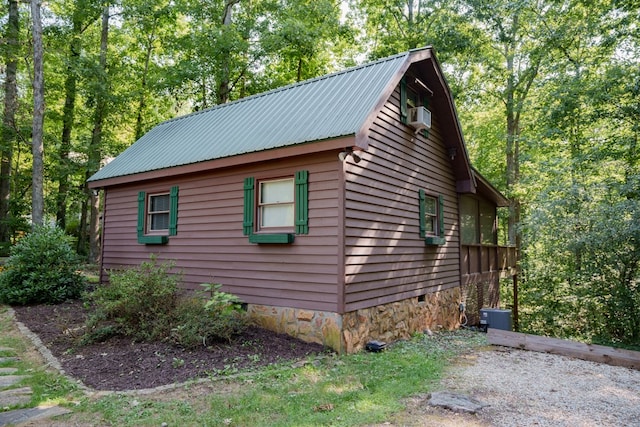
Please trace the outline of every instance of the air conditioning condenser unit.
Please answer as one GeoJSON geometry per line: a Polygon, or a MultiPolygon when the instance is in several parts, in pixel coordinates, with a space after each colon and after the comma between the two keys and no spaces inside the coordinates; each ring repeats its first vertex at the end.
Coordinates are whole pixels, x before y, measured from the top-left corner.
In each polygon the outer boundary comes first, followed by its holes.
{"type": "Polygon", "coordinates": [[[418,131],[431,128],[431,113],[425,106],[419,106],[421,107],[410,108],[408,116],[409,116],[408,124],[414,128],[418,131]]]}

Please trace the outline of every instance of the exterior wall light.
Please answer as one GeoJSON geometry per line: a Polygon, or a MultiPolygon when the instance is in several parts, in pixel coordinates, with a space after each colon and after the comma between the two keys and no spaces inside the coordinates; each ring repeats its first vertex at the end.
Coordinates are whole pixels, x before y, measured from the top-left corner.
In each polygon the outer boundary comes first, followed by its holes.
{"type": "Polygon", "coordinates": [[[359,156],[354,152],[352,147],[346,147],[344,151],[341,151],[338,155],[339,160],[343,162],[346,160],[348,156],[352,157],[355,163],[359,163],[361,161],[361,157],[359,156]]]}

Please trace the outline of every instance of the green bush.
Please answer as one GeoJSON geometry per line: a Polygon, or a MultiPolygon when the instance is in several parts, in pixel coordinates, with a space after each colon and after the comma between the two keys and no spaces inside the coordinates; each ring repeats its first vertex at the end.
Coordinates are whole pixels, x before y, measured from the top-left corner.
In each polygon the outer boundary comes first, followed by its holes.
{"type": "Polygon", "coordinates": [[[85,286],[83,278],[77,271],[80,266],[78,258],[69,243],[68,236],[59,228],[44,226],[39,226],[18,241],[16,245],[11,248],[10,256],[5,263],[4,269],[0,276],[0,302],[11,304],[50,303],[59,303],[66,300],[80,297],[85,286]]]}
{"type": "Polygon", "coordinates": [[[166,262],[158,264],[155,256],[151,256],[150,261],[144,262],[138,267],[119,271],[113,270],[109,272],[109,284],[97,287],[90,298],[96,308],[88,323],[88,333],[100,328],[103,321],[112,321],[121,333],[136,339],[147,341],[158,340],[168,337],[170,333],[175,309],[178,286],[182,276],[170,272],[174,266],[174,262],[166,262]]]}
{"type": "Polygon", "coordinates": [[[247,326],[246,314],[242,311],[240,301],[236,296],[220,291],[221,285],[217,284],[203,284],[205,295],[193,298],[184,298],[180,300],[176,308],[175,325],[172,330],[171,338],[174,342],[186,348],[194,348],[198,346],[206,346],[212,342],[222,340],[229,341],[236,335],[240,334],[247,326]],[[208,293],[208,299],[201,298],[208,293]]]}

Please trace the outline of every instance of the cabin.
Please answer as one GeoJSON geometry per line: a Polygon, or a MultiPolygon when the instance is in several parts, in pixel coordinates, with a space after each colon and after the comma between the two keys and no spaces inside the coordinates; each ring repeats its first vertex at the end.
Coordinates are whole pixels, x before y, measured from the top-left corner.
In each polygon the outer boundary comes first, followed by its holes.
{"type": "Polygon", "coordinates": [[[330,347],[341,352],[356,352],[372,340],[390,342],[427,329],[454,329],[467,319],[473,324],[481,307],[497,307],[499,279],[514,274],[514,250],[497,245],[496,209],[509,201],[470,165],[454,103],[433,49],[424,47],[160,123],[89,179],[89,186],[104,193],[102,234],[101,281],[108,281],[108,270],[137,266],[154,254],[161,260],[173,260],[182,272],[184,291],[199,289],[201,283],[218,283],[245,302],[250,317],[257,325],[330,347]]]}

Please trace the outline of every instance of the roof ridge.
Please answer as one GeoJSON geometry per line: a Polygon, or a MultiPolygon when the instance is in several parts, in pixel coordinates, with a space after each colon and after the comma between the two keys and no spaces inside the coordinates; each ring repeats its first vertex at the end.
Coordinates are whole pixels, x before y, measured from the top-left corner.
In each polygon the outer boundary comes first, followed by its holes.
{"type": "Polygon", "coordinates": [[[202,110],[196,111],[160,122],[155,126],[160,126],[166,124],[182,120],[191,117],[238,104],[289,90],[334,77],[374,66],[378,64],[395,60],[400,57],[409,56],[413,51],[426,49],[422,48],[407,51],[373,61],[346,68],[346,69],[315,77],[299,82],[293,83],[266,91],[235,100],[231,102],[223,104],[219,104],[202,110]]]}

